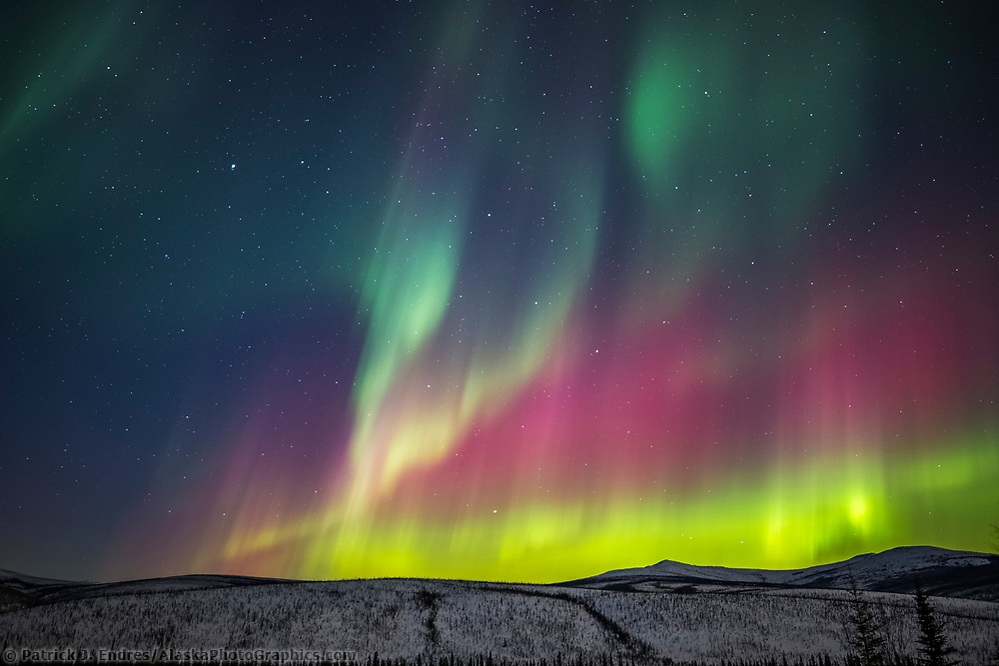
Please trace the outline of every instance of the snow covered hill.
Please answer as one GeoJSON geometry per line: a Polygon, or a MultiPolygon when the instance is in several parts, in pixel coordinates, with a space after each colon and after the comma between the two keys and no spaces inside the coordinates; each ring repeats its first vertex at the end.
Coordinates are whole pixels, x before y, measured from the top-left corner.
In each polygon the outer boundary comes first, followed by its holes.
{"type": "Polygon", "coordinates": [[[862,590],[912,594],[918,585],[932,595],[999,601],[999,555],[954,550],[925,546],[895,548],[884,552],[859,555],[845,561],[795,570],[760,570],[691,565],[667,560],[645,567],[610,571],[593,577],[564,583],[568,586],[626,591],[685,590],[724,587],[793,587],[827,589],[850,589],[852,584],[862,590]]]}
{"type": "Polygon", "coordinates": [[[188,575],[107,583],[69,581],[40,578],[0,569],[0,613],[4,608],[4,599],[8,597],[10,605],[29,606],[45,603],[129,594],[141,594],[262,585],[295,582],[290,580],[228,575],[188,575]]]}

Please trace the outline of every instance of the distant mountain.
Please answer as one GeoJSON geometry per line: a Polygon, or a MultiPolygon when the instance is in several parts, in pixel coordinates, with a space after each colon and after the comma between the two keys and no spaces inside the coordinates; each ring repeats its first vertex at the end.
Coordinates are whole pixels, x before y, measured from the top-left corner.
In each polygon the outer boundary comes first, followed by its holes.
{"type": "Polygon", "coordinates": [[[101,583],[41,578],[0,569],[0,609],[24,607],[45,603],[111,596],[210,589],[295,582],[283,579],[275,579],[233,575],[198,574],[117,582],[101,583]]]}
{"type": "Polygon", "coordinates": [[[845,561],[793,570],[746,569],[693,565],[667,560],[646,567],[614,570],[592,577],[566,582],[563,586],[624,591],[668,591],[681,592],[708,591],[718,588],[778,588],[849,589],[853,583],[860,590],[911,594],[918,584],[930,595],[999,601],[999,555],[953,550],[927,546],[897,547],[883,552],[859,555],[845,561]]]}
{"type": "Polygon", "coordinates": [[[56,593],[62,589],[77,587],[84,584],[78,582],[41,578],[0,569],[0,612],[32,606],[42,602],[47,594],[56,593]]]}

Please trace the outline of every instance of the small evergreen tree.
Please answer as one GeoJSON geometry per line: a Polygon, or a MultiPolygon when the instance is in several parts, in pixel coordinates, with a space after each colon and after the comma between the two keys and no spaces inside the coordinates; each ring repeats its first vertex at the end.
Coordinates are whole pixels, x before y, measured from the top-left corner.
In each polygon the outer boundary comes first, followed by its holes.
{"type": "Polygon", "coordinates": [[[919,662],[928,666],[952,666],[957,663],[949,657],[956,651],[947,642],[943,624],[937,617],[932,608],[926,595],[918,585],[915,597],[918,623],[920,628],[920,636],[918,640],[922,656],[919,662]]]}
{"type": "Polygon", "coordinates": [[[884,657],[885,647],[885,639],[875,619],[869,603],[863,599],[856,586],[855,580],[851,577],[851,611],[850,618],[854,632],[850,640],[851,645],[857,653],[858,663],[862,666],[883,666],[886,661],[884,657]]]}

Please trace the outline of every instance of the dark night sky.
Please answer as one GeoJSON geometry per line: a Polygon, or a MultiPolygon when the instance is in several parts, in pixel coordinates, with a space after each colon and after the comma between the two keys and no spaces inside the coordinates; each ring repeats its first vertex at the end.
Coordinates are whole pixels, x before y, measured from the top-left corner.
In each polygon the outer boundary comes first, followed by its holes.
{"type": "Polygon", "coordinates": [[[390,574],[551,581],[667,559],[739,566],[796,567],[917,542],[980,551],[999,516],[999,180],[993,16],[975,2],[728,2],[590,2],[545,4],[471,2],[277,3],[8,2],[0,10],[0,525],[0,567],[54,577],[118,578],[204,571],[318,578],[390,574]]]}

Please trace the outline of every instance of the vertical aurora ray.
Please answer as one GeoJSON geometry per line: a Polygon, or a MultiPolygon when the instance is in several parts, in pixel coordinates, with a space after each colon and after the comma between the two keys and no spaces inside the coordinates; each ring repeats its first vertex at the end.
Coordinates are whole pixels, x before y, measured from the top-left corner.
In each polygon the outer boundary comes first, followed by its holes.
{"type": "MultiPolygon", "coordinates": [[[[393,384],[397,378],[410,376],[415,362],[430,343],[441,324],[452,292],[459,254],[460,230],[459,214],[424,208],[430,219],[414,218],[410,220],[388,219],[384,226],[392,238],[386,239],[385,248],[376,248],[367,283],[362,294],[362,307],[371,312],[366,343],[358,370],[357,389],[354,396],[356,425],[351,447],[353,463],[381,456],[370,448],[378,446],[378,422],[383,411],[390,408],[393,384]]],[[[395,450],[385,451],[385,483],[390,485],[404,461],[396,458],[407,455],[394,446],[395,450]]]]}

